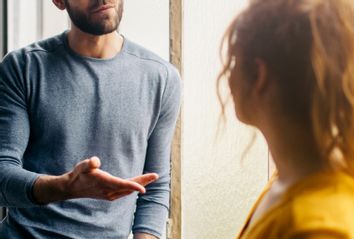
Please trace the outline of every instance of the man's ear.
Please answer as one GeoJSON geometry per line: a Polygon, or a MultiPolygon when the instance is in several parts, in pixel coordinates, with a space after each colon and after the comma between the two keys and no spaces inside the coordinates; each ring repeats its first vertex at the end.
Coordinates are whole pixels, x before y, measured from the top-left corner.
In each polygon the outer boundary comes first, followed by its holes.
{"type": "Polygon", "coordinates": [[[66,8],[64,1],[65,0],[52,0],[52,1],[56,6],[58,8],[61,10],[65,10],[66,8]]]}
{"type": "Polygon", "coordinates": [[[262,94],[267,87],[269,83],[269,73],[267,65],[262,59],[258,58],[255,59],[256,70],[257,72],[254,86],[257,93],[262,94]]]}

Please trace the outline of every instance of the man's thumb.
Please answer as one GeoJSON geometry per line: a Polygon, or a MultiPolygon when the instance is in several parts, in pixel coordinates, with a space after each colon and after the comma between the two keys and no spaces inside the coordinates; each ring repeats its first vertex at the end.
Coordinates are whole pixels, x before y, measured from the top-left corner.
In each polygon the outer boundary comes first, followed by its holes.
{"type": "Polygon", "coordinates": [[[97,157],[95,156],[88,159],[86,159],[78,163],[75,167],[75,171],[78,173],[87,173],[91,171],[92,170],[99,168],[101,165],[100,159],[97,157]]]}

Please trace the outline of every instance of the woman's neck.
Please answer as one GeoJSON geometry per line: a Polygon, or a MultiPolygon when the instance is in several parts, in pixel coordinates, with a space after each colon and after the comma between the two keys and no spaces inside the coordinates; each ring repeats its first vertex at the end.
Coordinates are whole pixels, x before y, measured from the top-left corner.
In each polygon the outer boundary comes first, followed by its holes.
{"type": "Polygon", "coordinates": [[[323,171],[330,170],[330,166],[328,162],[322,159],[321,154],[318,150],[311,128],[297,122],[289,122],[289,120],[276,120],[272,119],[268,125],[265,121],[266,125],[261,129],[268,143],[273,159],[278,171],[279,177],[278,183],[287,187],[299,181],[303,178],[312,174],[323,171]]]}

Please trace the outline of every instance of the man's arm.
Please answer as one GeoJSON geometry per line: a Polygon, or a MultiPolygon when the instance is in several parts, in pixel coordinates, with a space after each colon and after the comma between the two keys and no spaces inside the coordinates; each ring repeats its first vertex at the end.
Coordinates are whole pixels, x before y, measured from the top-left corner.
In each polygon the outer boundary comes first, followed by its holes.
{"type": "Polygon", "coordinates": [[[24,57],[18,52],[8,55],[0,65],[0,188],[1,192],[0,197],[0,205],[8,207],[30,207],[34,205],[31,195],[31,188],[39,175],[35,173],[23,170],[21,160],[26,149],[29,138],[30,127],[28,118],[26,92],[23,73],[25,68],[24,57]]]}
{"type": "Polygon", "coordinates": [[[176,121],[179,113],[181,93],[181,81],[178,72],[170,66],[165,88],[163,93],[159,118],[148,140],[148,144],[145,164],[144,173],[153,172],[157,173],[160,177],[157,181],[147,186],[145,195],[139,195],[133,228],[133,232],[136,236],[139,233],[150,235],[158,238],[162,237],[162,233],[165,226],[169,208],[170,180],[170,161],[171,143],[173,138],[176,121]]]}

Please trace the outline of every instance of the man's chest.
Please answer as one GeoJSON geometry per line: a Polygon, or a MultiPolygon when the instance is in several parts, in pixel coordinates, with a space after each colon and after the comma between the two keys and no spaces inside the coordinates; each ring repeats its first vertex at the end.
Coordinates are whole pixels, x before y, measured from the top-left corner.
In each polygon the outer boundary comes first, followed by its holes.
{"type": "Polygon", "coordinates": [[[85,130],[97,131],[101,134],[108,135],[112,134],[129,135],[133,134],[147,137],[159,115],[160,93],[160,86],[155,84],[148,85],[154,81],[143,76],[139,75],[133,78],[118,74],[114,77],[109,75],[89,74],[88,72],[72,74],[65,72],[55,77],[48,71],[46,74],[33,81],[29,101],[29,112],[31,124],[36,126],[33,131],[38,134],[45,132],[62,133],[66,134],[81,133],[85,130]]]}

